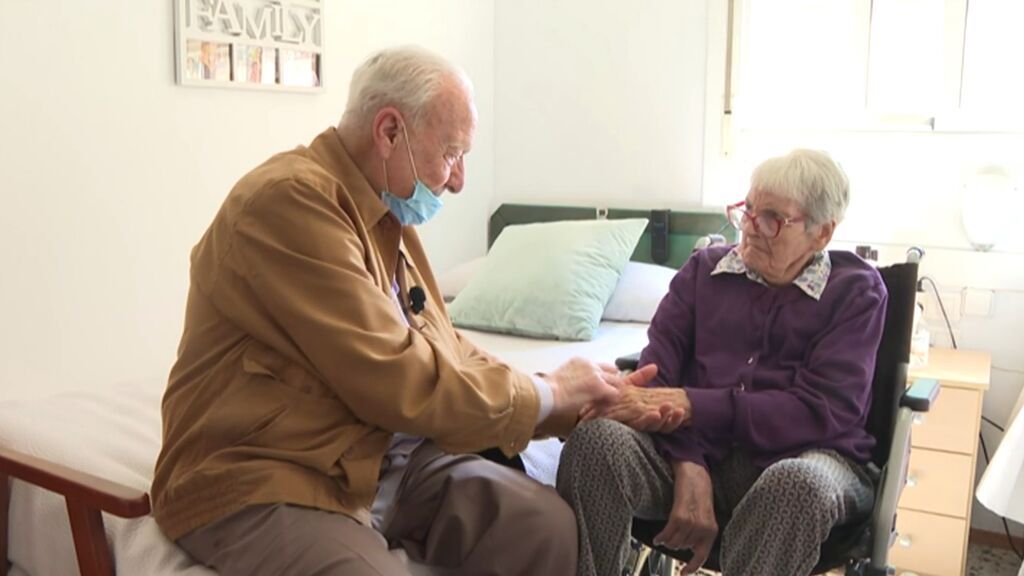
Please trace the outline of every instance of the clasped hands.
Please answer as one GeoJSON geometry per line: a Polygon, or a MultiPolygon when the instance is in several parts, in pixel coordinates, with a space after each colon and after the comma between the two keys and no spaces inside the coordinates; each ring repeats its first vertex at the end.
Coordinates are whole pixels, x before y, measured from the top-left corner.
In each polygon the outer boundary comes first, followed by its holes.
{"type": "Polygon", "coordinates": [[[611,403],[595,403],[585,406],[580,415],[580,420],[585,421],[602,417],[618,421],[639,431],[669,433],[681,426],[689,423],[691,416],[691,405],[684,389],[659,387],[648,388],[643,386],[657,373],[655,365],[648,365],[622,378],[622,382],[615,401],[611,403]],[[651,368],[649,377],[642,376],[634,377],[651,368]]]}
{"type": "Polygon", "coordinates": [[[626,375],[621,375],[616,367],[608,364],[595,364],[581,358],[574,358],[544,378],[551,384],[554,397],[554,413],[563,413],[575,409],[581,421],[603,417],[621,422],[639,431],[668,433],[690,421],[690,401],[682,388],[648,388],[644,386],[657,375],[657,366],[648,365],[626,375]]]}

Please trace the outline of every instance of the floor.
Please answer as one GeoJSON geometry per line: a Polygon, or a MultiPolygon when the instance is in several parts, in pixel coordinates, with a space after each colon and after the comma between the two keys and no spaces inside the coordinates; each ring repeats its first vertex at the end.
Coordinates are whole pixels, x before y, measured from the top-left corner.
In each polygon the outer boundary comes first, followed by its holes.
{"type": "Polygon", "coordinates": [[[1017,576],[1021,568],[1021,561],[1012,551],[998,548],[993,548],[973,544],[969,546],[967,576],[1017,576]]]}
{"type": "MultiPolygon", "coordinates": [[[[968,551],[968,559],[966,576],[1018,576],[1021,569],[1021,561],[1013,552],[1008,550],[971,544],[968,551]]],[[[702,570],[697,573],[702,576],[717,576],[717,573],[702,570]]],[[[841,576],[843,571],[830,572],[828,576],[841,576]]]]}

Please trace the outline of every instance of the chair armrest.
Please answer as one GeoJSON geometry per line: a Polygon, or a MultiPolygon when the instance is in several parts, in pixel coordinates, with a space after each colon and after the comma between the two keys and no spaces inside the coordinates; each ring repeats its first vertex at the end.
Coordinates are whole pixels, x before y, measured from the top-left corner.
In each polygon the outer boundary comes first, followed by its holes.
{"type": "Polygon", "coordinates": [[[639,362],[640,352],[637,352],[632,354],[620,357],[615,360],[615,364],[618,369],[622,371],[632,371],[636,370],[639,362]]]}
{"type": "Polygon", "coordinates": [[[932,403],[934,402],[939,393],[940,388],[938,380],[921,378],[914,381],[901,396],[899,406],[909,408],[915,412],[928,412],[932,403]]]}
{"type": "Polygon", "coordinates": [[[114,564],[111,551],[107,543],[101,510],[126,519],[149,515],[151,509],[149,495],[145,492],[39,458],[0,447],[0,523],[3,527],[0,531],[0,576],[7,575],[7,532],[9,509],[10,478],[16,478],[64,496],[73,536],[80,574],[84,576],[114,576],[114,564]]]}
{"type": "Polygon", "coordinates": [[[0,476],[10,476],[78,501],[89,507],[104,511],[123,518],[134,518],[148,515],[151,511],[148,493],[39,458],[0,447],[0,476]]]}

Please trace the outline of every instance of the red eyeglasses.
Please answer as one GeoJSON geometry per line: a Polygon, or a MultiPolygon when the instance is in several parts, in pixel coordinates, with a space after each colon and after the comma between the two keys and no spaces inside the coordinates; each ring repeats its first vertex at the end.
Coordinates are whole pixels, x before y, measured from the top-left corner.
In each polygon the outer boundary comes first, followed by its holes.
{"type": "Polygon", "coordinates": [[[766,238],[773,239],[779,236],[783,227],[793,224],[805,222],[806,218],[802,216],[790,218],[783,217],[775,212],[767,211],[755,214],[745,209],[745,200],[726,206],[726,214],[729,222],[736,230],[742,230],[742,224],[745,219],[750,221],[758,233],[766,238]]]}

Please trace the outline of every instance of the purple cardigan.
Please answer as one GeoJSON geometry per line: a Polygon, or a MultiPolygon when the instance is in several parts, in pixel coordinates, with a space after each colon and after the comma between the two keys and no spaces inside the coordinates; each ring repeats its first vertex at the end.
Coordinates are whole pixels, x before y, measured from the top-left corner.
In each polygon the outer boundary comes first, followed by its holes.
{"type": "Polygon", "coordinates": [[[651,386],[684,387],[693,406],[692,425],[670,433],[653,436],[661,454],[669,460],[697,462],[705,466],[720,460],[735,446],[744,449],[761,468],[811,449],[831,449],[857,462],[866,463],[875,441],[864,429],[870,402],[875,356],[883,328],[887,293],[879,273],[851,252],[831,251],[832,270],[820,300],[815,300],[793,285],[773,289],[738,274],[709,275],[717,264],[733,247],[712,247],[694,254],[672,280],[668,294],[661,302],[648,331],[649,343],[641,354],[640,365],[655,363],[660,371],[651,386]]]}

